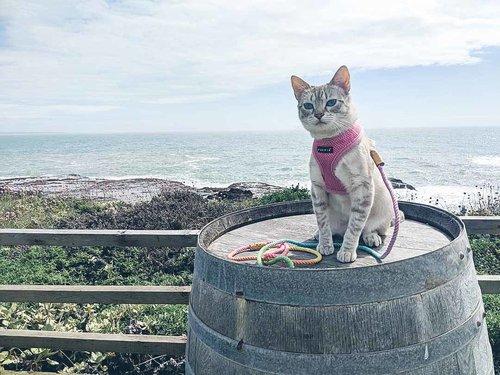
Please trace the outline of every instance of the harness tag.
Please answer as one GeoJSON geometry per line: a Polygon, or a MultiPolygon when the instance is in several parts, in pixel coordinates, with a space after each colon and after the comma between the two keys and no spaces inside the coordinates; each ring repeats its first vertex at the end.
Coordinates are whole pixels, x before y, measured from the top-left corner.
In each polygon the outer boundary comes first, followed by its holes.
{"type": "Polygon", "coordinates": [[[333,147],[327,146],[317,146],[317,152],[320,153],[333,153],[333,147]]]}

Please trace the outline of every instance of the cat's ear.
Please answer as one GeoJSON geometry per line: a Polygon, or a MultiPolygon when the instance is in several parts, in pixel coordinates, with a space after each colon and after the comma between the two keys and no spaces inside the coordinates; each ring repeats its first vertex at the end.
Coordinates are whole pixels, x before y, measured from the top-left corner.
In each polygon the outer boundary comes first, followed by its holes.
{"type": "Polygon", "coordinates": [[[337,86],[342,88],[346,93],[349,93],[350,89],[350,76],[348,68],[344,65],[337,70],[337,71],[334,76],[329,83],[331,85],[337,86]]]}
{"type": "Polygon", "coordinates": [[[291,76],[291,82],[294,93],[295,96],[297,100],[299,100],[302,94],[306,89],[310,88],[310,85],[306,82],[300,78],[296,76],[291,76]]]}

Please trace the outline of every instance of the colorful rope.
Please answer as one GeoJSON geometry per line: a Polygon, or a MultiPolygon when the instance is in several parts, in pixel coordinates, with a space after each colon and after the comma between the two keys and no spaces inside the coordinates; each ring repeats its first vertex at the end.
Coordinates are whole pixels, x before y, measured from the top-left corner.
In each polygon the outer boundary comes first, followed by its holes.
{"type": "MultiPolygon", "coordinates": [[[[283,240],[253,243],[239,248],[232,251],[228,254],[227,258],[233,261],[256,261],[258,265],[265,265],[269,266],[279,263],[283,263],[288,267],[292,268],[296,266],[311,266],[319,263],[322,259],[322,255],[316,249],[318,242],[300,242],[287,239],[283,240]],[[288,255],[290,251],[307,253],[315,256],[315,258],[310,258],[306,259],[300,258],[293,258],[288,255]],[[238,256],[240,253],[258,251],[257,255],[250,255],[238,256]]],[[[377,259],[381,259],[381,255],[376,251],[367,246],[359,245],[358,250],[366,252],[377,259]]],[[[339,247],[342,243],[334,243],[334,246],[339,247]]]]}
{"type": "Polygon", "coordinates": [[[286,267],[293,268],[296,266],[309,266],[317,264],[322,260],[322,256],[319,252],[315,250],[317,244],[309,243],[302,243],[290,240],[278,240],[280,241],[266,242],[259,242],[250,244],[234,250],[227,255],[228,259],[235,261],[248,261],[255,260],[260,265],[273,265],[279,263],[283,263],[286,267]],[[306,253],[316,256],[314,258],[293,258],[288,255],[290,251],[306,253]],[[258,251],[257,255],[236,256],[239,254],[253,251],[258,251]]]}

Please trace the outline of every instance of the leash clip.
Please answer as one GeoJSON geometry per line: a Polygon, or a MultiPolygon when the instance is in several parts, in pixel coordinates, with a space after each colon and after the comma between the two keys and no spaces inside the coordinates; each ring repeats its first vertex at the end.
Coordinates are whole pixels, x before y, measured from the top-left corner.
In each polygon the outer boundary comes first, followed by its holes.
{"type": "Polygon", "coordinates": [[[380,166],[384,166],[385,164],[381,157],[375,149],[371,149],[373,150],[370,150],[370,155],[372,159],[378,168],[379,165],[380,166]]]}

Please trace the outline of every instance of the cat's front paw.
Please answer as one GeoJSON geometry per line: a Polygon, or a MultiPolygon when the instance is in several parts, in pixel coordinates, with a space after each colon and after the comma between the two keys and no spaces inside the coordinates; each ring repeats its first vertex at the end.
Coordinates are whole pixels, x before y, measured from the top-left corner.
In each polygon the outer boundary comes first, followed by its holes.
{"type": "Polygon", "coordinates": [[[342,247],[337,254],[337,260],[338,260],[343,263],[347,263],[354,262],[357,258],[357,254],[356,249],[352,250],[347,250],[342,247]]]}
{"type": "Polygon", "coordinates": [[[325,255],[330,255],[334,253],[334,246],[332,242],[326,241],[322,241],[320,240],[319,244],[318,242],[317,250],[320,254],[325,255]]]}
{"type": "Polygon", "coordinates": [[[381,237],[378,233],[374,232],[370,233],[368,233],[363,235],[363,240],[365,244],[371,247],[379,247],[381,244],[382,246],[383,241],[381,237]]]}

